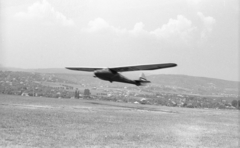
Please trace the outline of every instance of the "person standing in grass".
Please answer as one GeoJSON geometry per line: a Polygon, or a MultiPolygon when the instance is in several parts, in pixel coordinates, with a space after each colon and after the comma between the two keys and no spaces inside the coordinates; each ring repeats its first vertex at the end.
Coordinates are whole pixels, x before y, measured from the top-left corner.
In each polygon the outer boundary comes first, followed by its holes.
{"type": "Polygon", "coordinates": [[[79,92],[78,88],[76,88],[75,93],[75,98],[78,99],[79,99],[79,92]]]}

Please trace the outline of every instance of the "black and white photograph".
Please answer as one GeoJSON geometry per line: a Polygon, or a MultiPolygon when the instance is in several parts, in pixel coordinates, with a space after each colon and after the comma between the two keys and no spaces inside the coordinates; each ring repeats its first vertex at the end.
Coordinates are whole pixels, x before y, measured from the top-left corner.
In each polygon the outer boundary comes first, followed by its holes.
{"type": "Polygon", "coordinates": [[[240,48],[240,0],[234,0],[0,0],[0,148],[107,148],[240,148],[240,142],[240,68],[239,52],[240,48]]]}

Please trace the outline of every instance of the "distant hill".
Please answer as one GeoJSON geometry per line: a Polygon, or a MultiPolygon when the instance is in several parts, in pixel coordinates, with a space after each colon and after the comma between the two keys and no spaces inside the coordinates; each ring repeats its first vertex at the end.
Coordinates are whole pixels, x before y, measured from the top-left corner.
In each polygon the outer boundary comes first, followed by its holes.
{"type": "Polygon", "coordinates": [[[33,70],[29,69],[16,68],[10,67],[0,67],[0,70],[5,71],[19,71],[26,72],[30,72],[33,70]]]}
{"type": "Polygon", "coordinates": [[[238,86],[240,83],[240,82],[234,81],[225,80],[212,78],[203,77],[199,77],[183,75],[171,75],[161,74],[159,75],[153,75],[148,77],[148,79],[153,81],[153,83],[165,85],[172,85],[181,87],[192,88],[197,86],[199,87],[203,87],[216,88],[214,87],[222,88],[226,88],[233,89],[238,88],[238,86]]]}
{"type": "Polygon", "coordinates": [[[191,92],[209,94],[218,94],[218,95],[222,93],[225,94],[236,94],[236,96],[239,92],[239,88],[240,82],[218,79],[202,77],[189,76],[185,75],[168,75],[163,74],[159,75],[152,75],[147,78],[153,82],[153,84],[169,86],[173,86],[181,88],[188,90],[191,92]]]}
{"type": "MultiPolygon", "coordinates": [[[[7,70],[0,70],[0,94],[29,96],[59,98],[71,98],[75,96],[75,90],[79,90],[83,94],[86,89],[91,90],[91,99],[97,99],[109,101],[128,102],[134,103],[147,98],[147,104],[184,107],[199,108],[226,108],[233,109],[237,106],[231,105],[232,101],[240,100],[238,93],[238,82],[229,81],[209,78],[196,77],[183,75],[153,75],[148,78],[153,82],[146,86],[140,87],[128,84],[115,82],[112,83],[95,78],[91,75],[64,73],[59,73],[59,71],[55,69],[54,73],[48,73],[51,71],[40,70],[41,72],[33,70],[29,70],[28,72],[19,71],[19,69],[15,69],[11,71],[7,70]]],[[[81,97],[85,97],[82,94],[81,97]]]]}
{"type": "MultiPolygon", "coordinates": [[[[183,75],[160,74],[161,75],[151,75],[147,77],[152,83],[147,87],[152,87],[158,91],[165,91],[178,92],[192,94],[215,95],[226,95],[230,94],[234,95],[238,95],[239,91],[239,86],[240,82],[235,81],[231,81],[218,79],[202,77],[198,77],[183,75]]],[[[103,86],[116,87],[136,87],[133,85],[125,84],[116,82],[110,83],[106,81],[99,80],[98,78],[93,78],[93,74],[85,72],[73,71],[62,68],[35,69],[27,69],[11,68],[7,68],[1,67],[0,70],[7,71],[20,71],[27,72],[46,73],[50,73],[55,74],[55,76],[61,79],[69,81],[76,83],[99,87],[105,85],[103,86]]]]}
{"type": "MultiPolygon", "coordinates": [[[[151,82],[148,86],[148,87],[152,87],[152,90],[178,92],[190,94],[215,95],[220,95],[229,94],[238,95],[239,91],[238,89],[239,83],[239,82],[217,79],[201,77],[196,77],[184,75],[171,75],[161,74],[159,75],[154,75],[148,76],[148,78],[151,82]]],[[[114,82],[112,83],[105,81],[100,80],[97,78],[93,78],[93,76],[91,75],[85,75],[77,74],[79,75],[67,74],[55,74],[56,77],[70,81],[97,87],[101,86],[118,87],[136,87],[136,86],[123,83],[114,82]]]]}
{"type": "Polygon", "coordinates": [[[30,72],[45,73],[57,73],[72,74],[82,74],[87,75],[91,73],[86,72],[74,71],[63,68],[52,68],[36,69],[25,69],[21,68],[5,67],[0,67],[0,70],[7,71],[15,71],[30,72]]]}

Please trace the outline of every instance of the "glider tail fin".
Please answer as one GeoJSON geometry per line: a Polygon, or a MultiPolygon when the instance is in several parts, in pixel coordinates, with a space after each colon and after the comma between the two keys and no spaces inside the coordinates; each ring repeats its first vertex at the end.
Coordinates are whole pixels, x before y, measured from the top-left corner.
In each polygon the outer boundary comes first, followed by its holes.
{"type": "Polygon", "coordinates": [[[145,75],[144,74],[143,72],[139,78],[139,80],[135,80],[137,86],[144,86],[148,83],[152,83],[151,82],[147,80],[145,75]]]}

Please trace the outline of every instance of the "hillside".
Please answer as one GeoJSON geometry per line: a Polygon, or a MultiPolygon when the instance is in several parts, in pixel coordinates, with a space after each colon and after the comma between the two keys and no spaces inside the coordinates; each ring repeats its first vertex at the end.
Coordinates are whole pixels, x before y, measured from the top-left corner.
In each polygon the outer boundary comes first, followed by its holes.
{"type": "MultiPolygon", "coordinates": [[[[230,95],[231,96],[235,96],[239,94],[239,86],[240,82],[224,80],[211,78],[202,77],[198,77],[183,75],[158,74],[160,75],[151,75],[147,77],[151,82],[145,89],[159,91],[163,91],[180,93],[187,94],[209,95],[226,96],[230,95]]],[[[117,87],[122,88],[126,87],[135,88],[135,86],[127,84],[121,83],[116,82],[110,83],[106,81],[103,81],[97,78],[94,78],[92,73],[73,71],[61,68],[37,69],[29,69],[7,68],[3,68],[2,66],[0,70],[6,71],[27,72],[39,73],[44,74],[54,74],[55,77],[64,80],[77,84],[83,85],[87,87],[117,87]]]]}
{"type": "Polygon", "coordinates": [[[154,84],[158,85],[163,86],[175,87],[177,89],[182,90],[181,89],[186,91],[186,93],[190,93],[206,95],[222,95],[227,94],[238,95],[239,91],[238,87],[240,83],[235,81],[231,81],[218,79],[202,77],[198,77],[183,75],[154,75],[148,77],[153,83],[154,84]]]}
{"type": "Polygon", "coordinates": [[[80,92],[80,96],[85,97],[85,90],[89,89],[92,98],[97,99],[122,102],[129,102],[133,103],[144,98],[148,100],[144,103],[153,104],[158,104],[168,106],[207,108],[231,108],[231,101],[239,99],[238,90],[238,86],[239,82],[235,82],[223,80],[179,75],[157,75],[149,76],[149,80],[153,82],[146,86],[139,87],[123,83],[112,82],[112,83],[95,78],[91,75],[58,73],[43,73],[31,72],[9,71],[0,71],[0,93],[4,94],[17,95],[58,98],[71,98],[76,97],[74,92],[77,88],[80,92]]]}
{"type": "MultiPolygon", "coordinates": [[[[239,82],[230,81],[218,79],[200,77],[196,77],[183,75],[171,75],[162,74],[158,75],[153,75],[148,77],[148,79],[152,82],[145,88],[147,89],[163,91],[177,92],[190,94],[209,95],[238,95],[238,88],[239,82]]],[[[93,76],[92,75],[70,74],[56,74],[56,77],[63,79],[80,84],[83,84],[88,86],[97,87],[103,86],[112,87],[135,87],[137,86],[116,82],[110,83],[106,81],[99,80],[98,78],[93,78],[93,76]]]]}

